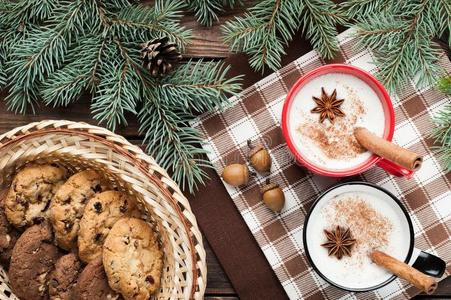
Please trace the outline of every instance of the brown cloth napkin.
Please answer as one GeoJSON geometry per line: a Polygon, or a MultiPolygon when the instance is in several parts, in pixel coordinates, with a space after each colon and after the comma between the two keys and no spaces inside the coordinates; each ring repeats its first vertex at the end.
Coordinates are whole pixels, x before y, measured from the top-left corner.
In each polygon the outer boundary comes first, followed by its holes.
{"type": "MultiPolygon", "coordinates": [[[[241,300],[252,299],[289,299],[261,250],[230,197],[215,170],[207,170],[211,180],[194,195],[188,196],[194,213],[203,232],[241,300]]],[[[244,74],[243,89],[249,86],[273,72],[269,70],[263,74],[254,72],[248,64],[248,57],[243,54],[234,54],[224,61],[232,66],[228,76],[244,74]]],[[[283,57],[282,65],[284,66],[312,49],[309,43],[298,34],[293,40],[287,50],[287,55],[283,57]]]]}

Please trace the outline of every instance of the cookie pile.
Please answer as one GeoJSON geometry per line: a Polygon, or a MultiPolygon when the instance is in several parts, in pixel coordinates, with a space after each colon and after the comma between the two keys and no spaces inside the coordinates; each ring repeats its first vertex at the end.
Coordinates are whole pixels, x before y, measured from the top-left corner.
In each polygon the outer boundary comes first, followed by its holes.
{"type": "Polygon", "coordinates": [[[70,176],[64,168],[53,165],[31,165],[23,168],[16,174],[6,195],[0,198],[0,262],[8,272],[12,292],[21,299],[30,300],[68,300],[147,299],[159,289],[163,264],[163,255],[156,236],[150,225],[141,219],[141,214],[137,207],[136,199],[125,193],[114,190],[109,182],[98,172],[91,170],[85,170],[70,176]]]}

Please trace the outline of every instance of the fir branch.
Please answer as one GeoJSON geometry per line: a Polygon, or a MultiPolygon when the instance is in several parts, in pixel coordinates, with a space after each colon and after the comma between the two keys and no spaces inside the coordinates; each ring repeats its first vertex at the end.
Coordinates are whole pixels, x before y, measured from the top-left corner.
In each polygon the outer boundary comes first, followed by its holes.
{"type": "Polygon", "coordinates": [[[302,14],[302,25],[303,31],[311,42],[314,49],[318,51],[322,57],[329,59],[333,58],[338,48],[338,42],[336,39],[337,33],[336,24],[343,24],[345,20],[338,10],[336,5],[334,2],[326,0],[305,0],[305,8],[302,14]]]}
{"type": "Polygon", "coordinates": [[[111,19],[115,35],[126,41],[134,41],[138,40],[145,41],[154,39],[158,37],[166,36],[172,41],[176,42],[182,51],[187,44],[187,40],[191,38],[191,32],[178,24],[178,20],[181,16],[181,10],[184,4],[181,0],[175,1],[160,1],[156,3],[154,7],[144,6],[132,6],[122,9],[116,16],[112,16],[111,19]]]}
{"type": "Polygon", "coordinates": [[[421,86],[435,82],[444,70],[439,66],[438,61],[441,51],[432,41],[435,36],[440,36],[451,21],[445,16],[451,5],[441,0],[418,0],[405,2],[401,1],[393,5],[394,11],[389,11],[387,15],[373,14],[364,21],[358,23],[356,33],[360,38],[362,45],[371,49],[375,57],[375,62],[379,69],[378,76],[384,83],[389,90],[393,91],[403,83],[410,78],[415,78],[417,84],[421,86]]]}
{"type": "Polygon", "coordinates": [[[191,192],[196,188],[197,184],[202,183],[206,174],[202,167],[211,165],[201,157],[207,152],[200,147],[202,139],[198,132],[189,126],[189,122],[193,120],[196,113],[204,112],[220,106],[226,99],[226,95],[235,95],[240,87],[238,82],[240,78],[225,79],[228,68],[221,63],[211,62],[205,63],[201,62],[190,62],[176,70],[171,77],[161,81],[159,87],[146,90],[144,105],[139,114],[140,132],[145,134],[145,142],[148,143],[147,149],[157,160],[161,166],[171,171],[175,180],[181,185],[183,189],[188,188],[191,192]]]}
{"type": "Polygon", "coordinates": [[[348,0],[340,3],[339,10],[350,19],[355,19],[360,21],[364,21],[365,19],[374,15],[385,16],[391,12],[395,11],[399,11],[399,5],[403,5],[403,1],[395,0],[348,0]]]}
{"type": "Polygon", "coordinates": [[[6,71],[5,64],[5,60],[2,58],[0,58],[0,89],[4,88],[6,86],[7,80],[7,76],[8,78],[6,71]]]}
{"type": "Polygon", "coordinates": [[[305,35],[310,39],[314,47],[323,57],[332,58],[337,49],[336,30],[335,25],[345,23],[344,17],[333,2],[328,0],[311,0],[299,1],[277,0],[264,0],[259,2],[244,15],[226,23],[223,27],[226,42],[232,51],[243,51],[249,55],[249,63],[256,71],[264,71],[265,65],[274,71],[280,68],[281,56],[285,53],[284,49],[301,25],[305,35]]]}
{"type": "Polygon", "coordinates": [[[117,11],[131,6],[135,1],[131,0],[109,0],[107,1],[102,1],[102,4],[105,9],[109,11],[117,11]]]}
{"type": "Polygon", "coordinates": [[[4,13],[1,18],[0,23],[5,24],[12,27],[16,29],[20,24],[26,23],[30,23],[37,24],[41,22],[50,18],[54,12],[54,10],[58,4],[59,0],[20,0],[18,1],[2,1],[1,9],[4,13]]]}
{"type": "Polygon", "coordinates": [[[28,106],[30,106],[34,112],[34,104],[37,100],[38,96],[37,85],[41,81],[49,74],[59,67],[64,60],[64,56],[72,40],[74,35],[81,34],[80,28],[83,28],[84,17],[89,19],[90,15],[85,12],[90,8],[86,6],[84,1],[66,2],[67,7],[59,7],[60,13],[55,13],[51,20],[53,22],[58,22],[54,28],[49,25],[43,26],[34,32],[30,32],[30,37],[22,40],[16,44],[16,48],[9,62],[7,72],[11,74],[10,81],[15,84],[6,98],[8,108],[16,112],[25,113],[28,106]]]}
{"type": "Polygon", "coordinates": [[[251,65],[255,70],[263,72],[266,65],[274,71],[280,67],[281,56],[285,53],[284,48],[292,38],[299,26],[299,17],[303,9],[303,3],[299,1],[273,0],[265,0],[260,2],[253,7],[242,17],[237,17],[233,20],[226,23],[223,27],[223,31],[225,35],[225,42],[229,44],[232,51],[244,51],[250,56],[249,60],[251,65]]]}
{"type": "Polygon", "coordinates": [[[239,0],[211,0],[207,1],[203,0],[186,0],[189,8],[193,10],[197,19],[202,25],[207,26],[212,26],[213,22],[218,21],[218,13],[224,11],[225,7],[232,8],[237,5],[241,5],[243,3],[239,0]]]}
{"type": "Polygon", "coordinates": [[[203,142],[201,136],[194,128],[190,127],[188,123],[192,116],[158,101],[160,95],[154,91],[154,95],[148,98],[138,116],[140,124],[140,132],[145,134],[144,141],[147,145],[147,151],[154,156],[161,166],[169,171],[173,174],[173,178],[180,184],[182,189],[188,189],[191,193],[196,190],[198,184],[203,184],[207,176],[204,167],[212,167],[208,161],[200,158],[208,152],[198,146],[203,142]]]}
{"type": "Polygon", "coordinates": [[[158,90],[158,94],[162,96],[161,99],[166,105],[175,107],[187,113],[195,112],[200,113],[216,108],[227,101],[227,96],[233,96],[240,88],[238,81],[242,78],[239,76],[229,79],[225,77],[230,68],[221,63],[211,61],[205,63],[201,61],[191,62],[191,61],[175,70],[172,76],[162,79],[159,83],[158,90]]]}
{"type": "Polygon", "coordinates": [[[99,70],[99,77],[103,78],[98,86],[95,95],[92,100],[91,109],[94,114],[94,118],[101,123],[105,123],[107,127],[114,130],[120,125],[127,125],[125,112],[136,113],[136,107],[141,98],[141,92],[140,77],[131,61],[124,59],[124,55],[123,51],[130,51],[130,49],[125,50],[118,47],[107,48],[105,55],[105,60],[99,70]]]}
{"type": "MultiPolygon", "coordinates": [[[[7,78],[9,75],[7,71],[7,62],[11,59],[11,54],[15,51],[17,44],[30,35],[30,32],[36,32],[38,29],[38,25],[50,17],[55,8],[56,0],[47,0],[43,1],[37,0],[30,0],[8,1],[0,1],[0,65],[0,77],[7,78]]],[[[6,84],[5,80],[0,83],[0,87],[4,88],[6,84]]]]}
{"type": "Polygon", "coordinates": [[[76,46],[68,51],[66,58],[66,63],[64,67],[57,70],[49,75],[42,85],[42,97],[45,104],[55,107],[60,106],[66,106],[76,101],[89,85],[94,88],[97,80],[97,69],[100,62],[99,60],[102,55],[106,40],[93,36],[85,39],[76,46]]]}
{"type": "Polygon", "coordinates": [[[451,95],[451,76],[447,76],[442,78],[438,81],[438,86],[439,90],[448,95],[451,95]]]}
{"type": "Polygon", "coordinates": [[[434,118],[435,127],[432,132],[431,136],[435,139],[435,143],[441,145],[434,148],[444,164],[445,172],[451,172],[451,104],[447,104],[444,109],[437,114],[434,118]]]}
{"type": "MultiPolygon", "coordinates": [[[[0,20],[0,28],[6,28],[0,34],[0,81],[7,81],[9,92],[7,99],[9,108],[17,112],[23,112],[41,98],[46,105],[65,106],[78,100],[85,91],[93,95],[91,102],[91,110],[97,120],[114,130],[121,125],[127,125],[127,115],[139,115],[141,132],[145,134],[148,147],[160,164],[172,171],[175,180],[191,191],[205,179],[206,173],[202,168],[209,164],[199,156],[207,153],[200,147],[201,137],[189,124],[196,114],[220,106],[227,96],[235,94],[239,87],[236,77],[228,80],[225,76],[228,69],[219,63],[189,62],[162,79],[152,78],[147,70],[143,69],[139,44],[154,37],[166,36],[183,48],[187,43],[191,33],[180,25],[182,1],[157,0],[153,7],[141,7],[130,4],[127,0],[54,0],[56,4],[47,20],[34,18],[15,27],[9,27],[0,20]]],[[[22,18],[27,18],[27,13],[18,6],[0,6],[0,15],[5,14],[9,16],[6,21],[20,9],[22,18]],[[15,7],[13,12],[8,11],[11,7],[15,7]]],[[[29,0],[33,5],[30,10],[39,10],[42,2],[29,0]]],[[[19,4],[28,0],[18,0],[19,4]]]]}

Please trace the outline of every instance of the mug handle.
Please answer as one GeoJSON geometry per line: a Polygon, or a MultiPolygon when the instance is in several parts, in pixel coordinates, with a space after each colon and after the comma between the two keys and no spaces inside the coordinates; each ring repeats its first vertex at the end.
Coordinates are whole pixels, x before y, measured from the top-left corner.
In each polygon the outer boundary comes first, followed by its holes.
{"type": "Polygon", "coordinates": [[[377,162],[377,166],[378,166],[386,171],[391,174],[398,177],[405,177],[409,179],[413,176],[414,172],[414,171],[404,168],[390,161],[383,158],[377,162]]]}
{"type": "Polygon", "coordinates": [[[444,274],[446,267],[446,263],[440,258],[434,255],[420,250],[416,248],[414,248],[411,259],[410,263],[412,267],[425,274],[431,276],[439,278],[444,274]]]}

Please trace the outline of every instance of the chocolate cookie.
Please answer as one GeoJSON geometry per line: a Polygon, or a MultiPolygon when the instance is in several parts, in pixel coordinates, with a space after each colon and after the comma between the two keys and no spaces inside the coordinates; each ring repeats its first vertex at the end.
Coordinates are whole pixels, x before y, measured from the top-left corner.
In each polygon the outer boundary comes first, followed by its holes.
{"type": "Polygon", "coordinates": [[[55,268],[52,272],[49,278],[49,294],[51,300],[71,300],[73,290],[77,282],[78,277],[81,270],[81,263],[78,258],[76,254],[70,253],[59,258],[55,265],[55,268]]]}
{"type": "Polygon", "coordinates": [[[101,256],[89,263],[80,274],[77,281],[77,284],[74,290],[73,296],[74,300],[104,300],[121,299],[120,295],[111,289],[108,283],[107,279],[102,262],[101,256]]]}
{"type": "Polygon", "coordinates": [[[0,192],[0,263],[7,268],[8,268],[13,248],[16,242],[20,235],[20,232],[11,225],[10,224],[7,219],[4,210],[4,200],[6,196],[7,192],[6,190],[0,192]]]}
{"type": "Polygon", "coordinates": [[[55,233],[55,238],[58,245],[64,249],[69,250],[77,245],[77,237],[79,229],[79,222],[83,214],[87,202],[97,193],[105,191],[107,184],[100,174],[91,170],[85,170],[72,176],[60,187],[51,203],[50,212],[50,217],[55,233]]]}
{"type": "Polygon", "coordinates": [[[49,205],[51,200],[60,186],[62,185],[66,177],[66,170],[62,168],[51,165],[30,165],[19,171],[14,178],[5,201],[5,210],[8,221],[16,227],[21,227],[35,223],[36,219],[46,219],[49,205]]]}
{"type": "Polygon", "coordinates": [[[58,248],[52,244],[53,238],[50,225],[44,222],[44,223],[29,227],[19,238],[13,250],[10,265],[9,273],[9,278],[12,291],[19,299],[36,300],[49,299],[48,288],[48,279],[53,268],[60,255],[58,248]]]}
{"type": "Polygon", "coordinates": [[[158,243],[156,235],[149,224],[141,219],[131,218],[123,218],[116,222],[106,239],[103,248],[103,262],[110,286],[114,290],[122,294],[125,299],[147,300],[154,293],[160,288],[161,275],[163,266],[163,255],[158,243]]]}
{"type": "Polygon", "coordinates": [[[124,193],[117,191],[106,191],[95,195],[87,204],[82,218],[80,221],[80,226],[78,240],[78,246],[80,259],[87,263],[100,256],[101,256],[103,243],[110,230],[118,219],[125,216],[130,216],[139,214],[137,209],[135,200],[124,193]]]}

